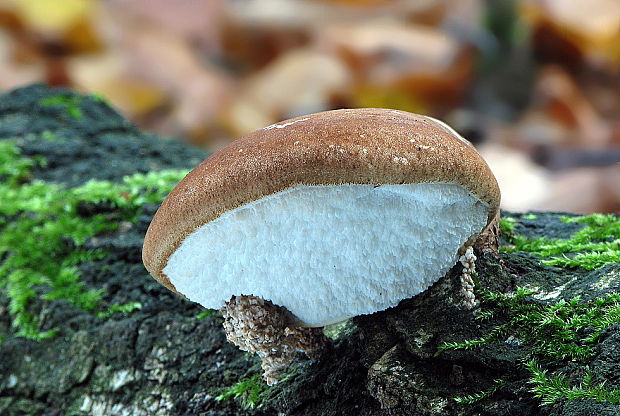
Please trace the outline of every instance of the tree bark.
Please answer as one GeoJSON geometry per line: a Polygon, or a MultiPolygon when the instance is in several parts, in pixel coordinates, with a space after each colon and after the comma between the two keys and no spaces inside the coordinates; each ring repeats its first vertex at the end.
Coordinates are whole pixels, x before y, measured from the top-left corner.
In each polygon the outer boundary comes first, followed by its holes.
{"type": "MultiPolygon", "coordinates": [[[[202,319],[196,317],[204,309],[171,293],[148,275],[141,262],[142,239],[158,204],[145,203],[137,217],[114,230],[87,238],[85,248],[105,249],[105,257],[78,263],[79,275],[86,289],[102,289],[102,306],[139,302],[143,308],[127,314],[117,313],[102,318],[65,300],[33,299],[28,306],[37,314],[42,330],[59,329],[53,338],[37,341],[17,336],[7,289],[0,286],[0,336],[5,339],[0,348],[0,415],[17,415],[459,415],[620,415],[620,407],[612,400],[591,397],[559,398],[546,406],[535,394],[535,384],[525,362],[535,356],[536,342],[508,332],[492,342],[467,349],[444,349],[445,343],[460,343],[486,336],[509,319],[501,310],[487,320],[475,318],[489,308],[488,302],[473,310],[463,309],[459,275],[463,269],[460,264],[427,291],[386,311],[354,319],[327,330],[335,344],[313,362],[299,358],[278,384],[268,388],[259,382],[260,398],[243,397],[226,399],[227,388],[260,372],[260,362],[225,341],[221,317],[216,313],[202,319]],[[479,395],[478,400],[458,400],[468,395],[479,395]]],[[[125,175],[175,168],[193,168],[206,156],[204,152],[139,131],[99,99],[35,84],[0,96],[0,140],[13,139],[26,158],[45,157],[46,163],[32,167],[30,179],[60,184],[68,190],[93,179],[121,182],[125,175]],[[80,111],[67,111],[66,105],[44,105],[46,99],[61,94],[80,111]],[[45,134],[62,140],[41,140],[45,134]]],[[[539,257],[523,252],[497,254],[477,250],[477,296],[484,292],[513,295],[518,286],[532,289],[523,304],[551,305],[580,296],[583,303],[620,293],[620,265],[613,262],[591,270],[543,265],[539,257]]],[[[611,394],[620,387],[620,324],[611,322],[591,344],[593,354],[584,360],[538,358],[546,374],[564,377],[569,386],[579,386],[588,367],[593,383],[611,394]]],[[[518,233],[529,237],[568,238],[583,225],[562,221],[560,214],[539,213],[527,216],[513,214],[518,233]]],[[[118,207],[95,204],[83,207],[80,216],[114,212],[118,207]]],[[[15,219],[7,216],[0,221],[0,234],[4,223],[15,219]]]]}

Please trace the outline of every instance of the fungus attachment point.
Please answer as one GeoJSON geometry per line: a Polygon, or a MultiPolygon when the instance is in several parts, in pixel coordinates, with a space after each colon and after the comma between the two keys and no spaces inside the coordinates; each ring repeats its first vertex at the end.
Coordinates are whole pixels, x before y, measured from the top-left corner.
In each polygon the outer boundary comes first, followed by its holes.
{"type": "MultiPolygon", "coordinates": [[[[312,359],[324,341],[319,329],[305,329],[301,327],[322,327],[358,315],[374,313],[397,305],[402,300],[420,294],[446,274],[459,261],[459,253],[472,244],[498,214],[500,192],[492,172],[473,146],[442,122],[423,116],[388,109],[333,110],[307,115],[248,134],[209,157],[183,179],[162,204],[148,229],[143,248],[143,262],[153,277],[172,290],[208,308],[224,310],[226,334],[232,342],[261,356],[269,383],[275,382],[279,370],[303,350],[312,359]]],[[[473,302],[473,252],[464,255],[463,287],[470,306],[473,302]]]]}
{"type": "Polygon", "coordinates": [[[472,276],[475,271],[475,260],[477,259],[473,252],[473,247],[469,246],[466,250],[464,255],[459,258],[460,263],[463,265],[463,270],[460,279],[462,293],[464,297],[463,305],[467,309],[472,309],[478,305],[478,302],[475,298],[474,289],[475,285],[472,276]]]}
{"type": "Polygon", "coordinates": [[[255,353],[261,358],[265,381],[270,385],[277,383],[280,371],[286,367],[292,362],[299,351],[304,353],[311,359],[315,359],[327,342],[321,328],[297,328],[290,325],[295,320],[287,310],[277,306],[268,301],[252,296],[241,296],[232,297],[221,309],[224,319],[224,328],[228,340],[236,345],[242,350],[255,353]]]}

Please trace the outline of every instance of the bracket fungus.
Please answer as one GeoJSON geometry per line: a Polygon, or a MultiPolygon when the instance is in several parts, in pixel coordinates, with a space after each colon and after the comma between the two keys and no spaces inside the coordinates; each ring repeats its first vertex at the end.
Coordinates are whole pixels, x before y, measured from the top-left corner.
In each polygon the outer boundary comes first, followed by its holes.
{"type": "Polygon", "coordinates": [[[444,275],[460,260],[465,266],[462,280],[465,304],[474,305],[471,275],[475,259],[469,248],[480,233],[489,228],[498,211],[500,192],[492,172],[473,146],[444,123],[428,117],[384,108],[328,111],[287,120],[246,135],[206,159],[180,182],[159,208],[146,234],[143,250],[143,262],[153,277],[171,290],[208,308],[222,308],[228,340],[262,357],[267,383],[275,384],[279,370],[291,362],[297,351],[303,351],[310,357],[316,355],[325,341],[319,328],[355,316],[384,310],[427,289],[444,275]]]}

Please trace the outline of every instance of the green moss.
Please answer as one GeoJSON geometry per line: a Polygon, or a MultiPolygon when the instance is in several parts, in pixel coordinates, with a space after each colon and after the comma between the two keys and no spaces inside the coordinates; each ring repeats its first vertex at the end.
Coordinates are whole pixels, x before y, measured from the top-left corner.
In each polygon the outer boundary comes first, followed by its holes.
{"type": "Polygon", "coordinates": [[[444,343],[439,350],[470,349],[493,342],[505,340],[510,335],[516,336],[530,347],[533,354],[548,361],[555,359],[586,360],[592,357],[598,338],[607,328],[616,323],[620,323],[620,294],[613,294],[587,302],[576,297],[568,301],[562,300],[552,304],[541,303],[532,298],[533,291],[519,287],[514,295],[509,295],[482,290],[480,296],[486,313],[478,315],[478,319],[488,319],[502,315],[506,322],[494,328],[486,337],[459,343],[444,343]]]}
{"type": "Polygon", "coordinates": [[[264,394],[268,388],[260,374],[254,374],[254,375],[244,380],[242,380],[227,388],[215,398],[218,401],[228,400],[233,399],[240,400],[243,407],[247,409],[252,409],[259,406],[264,398],[264,394]]]}
{"type": "Polygon", "coordinates": [[[33,167],[34,163],[31,159],[22,158],[19,150],[13,141],[6,140],[4,141],[0,141],[0,182],[4,183],[7,186],[14,187],[27,180],[30,174],[30,169],[33,167]]]}
{"type": "Polygon", "coordinates": [[[89,97],[95,101],[101,103],[105,104],[109,106],[112,106],[111,103],[104,94],[96,92],[89,94],[89,97]]]}
{"type": "Polygon", "coordinates": [[[16,398],[17,397],[0,397],[0,414],[7,415],[40,415],[45,414],[46,406],[42,403],[33,400],[16,398]]]}
{"type": "Polygon", "coordinates": [[[196,316],[197,319],[206,319],[207,317],[216,316],[220,315],[220,314],[217,310],[213,309],[205,309],[198,314],[196,316]]]}
{"type": "Polygon", "coordinates": [[[509,217],[501,217],[499,221],[500,234],[503,238],[505,240],[509,242],[513,241],[515,234],[515,229],[517,225],[517,221],[513,218],[509,217]]]}
{"type": "MultiPolygon", "coordinates": [[[[581,379],[570,379],[544,367],[555,368],[560,362],[573,361],[585,365],[593,359],[596,346],[602,333],[613,325],[620,322],[620,294],[615,293],[586,302],[578,297],[553,303],[544,303],[536,299],[533,291],[523,288],[518,288],[513,294],[494,293],[484,290],[477,290],[477,297],[482,300],[481,309],[476,318],[480,320],[497,319],[501,322],[481,338],[441,344],[436,355],[448,350],[467,350],[498,342],[504,342],[510,337],[517,338],[526,349],[528,358],[522,363],[523,369],[530,374],[531,391],[540,399],[542,405],[552,404],[561,399],[587,399],[603,402],[620,403],[620,390],[606,390],[604,386],[593,384],[591,375],[588,371],[581,379]]],[[[504,252],[528,252],[541,258],[541,263],[566,267],[578,267],[588,270],[597,269],[607,264],[620,262],[620,217],[613,215],[594,214],[580,217],[560,217],[562,222],[585,224],[582,228],[566,239],[528,238],[517,233],[518,223],[515,218],[505,217],[499,220],[504,239],[511,245],[499,249],[504,252]]],[[[497,385],[479,393],[455,398],[457,402],[467,404],[479,401],[495,393],[499,389],[497,385]]],[[[521,217],[530,220],[536,220],[537,216],[530,214],[521,217]]]]}
{"type": "Polygon", "coordinates": [[[473,404],[493,395],[506,384],[506,379],[497,379],[491,387],[481,392],[473,394],[454,397],[453,400],[458,403],[463,404],[473,404]]]}
{"type": "Polygon", "coordinates": [[[45,130],[38,135],[42,140],[55,143],[59,143],[64,141],[64,138],[57,135],[55,133],[48,130],[45,130]]]}
{"type": "Polygon", "coordinates": [[[91,181],[75,188],[66,188],[60,185],[37,180],[28,181],[30,168],[35,165],[33,160],[22,156],[15,143],[7,140],[0,142],[0,290],[5,291],[9,299],[9,311],[17,336],[38,339],[49,338],[55,334],[56,330],[40,331],[38,320],[29,307],[36,297],[44,301],[63,299],[84,310],[94,310],[99,306],[102,290],[86,288],[80,280],[78,265],[86,261],[101,258],[106,254],[101,250],[88,250],[83,248],[86,240],[98,233],[113,231],[121,220],[134,221],[142,204],[150,202],[159,203],[178,181],[185,175],[186,171],[166,171],[128,176],[120,184],[104,181],[91,181]],[[107,204],[117,208],[116,212],[85,217],[78,215],[78,206],[84,204],[107,204]]]}
{"type": "MultiPolygon", "coordinates": [[[[620,217],[613,215],[593,214],[588,216],[576,217],[562,217],[562,221],[573,223],[582,223],[586,225],[568,239],[527,238],[515,233],[514,222],[508,222],[513,218],[505,218],[510,233],[507,238],[511,245],[500,249],[504,252],[528,252],[536,256],[544,258],[541,262],[547,265],[553,265],[565,267],[580,267],[587,270],[594,270],[610,263],[620,263],[620,217]]],[[[503,230],[505,225],[501,225],[503,230]]]]}
{"type": "Polygon", "coordinates": [[[530,213],[522,216],[523,219],[530,220],[534,220],[538,218],[539,217],[535,214],[530,213]]]}
{"type": "Polygon", "coordinates": [[[139,310],[142,308],[142,304],[139,302],[131,302],[123,304],[115,304],[111,306],[105,311],[97,313],[98,318],[107,318],[111,316],[116,313],[120,313],[126,315],[128,315],[137,310],[139,310]]]}
{"type": "Polygon", "coordinates": [[[350,321],[343,321],[337,323],[328,325],[323,328],[324,335],[332,340],[336,340],[345,334],[350,330],[350,321]]]}
{"type": "Polygon", "coordinates": [[[44,107],[55,107],[64,109],[71,117],[75,119],[79,119],[83,118],[83,114],[81,109],[79,105],[81,100],[81,97],[68,94],[57,94],[59,95],[44,98],[40,101],[40,105],[44,107]]]}
{"type": "Polygon", "coordinates": [[[539,367],[539,362],[545,365],[562,360],[569,360],[585,363],[593,357],[596,345],[602,333],[611,326],[620,322],[620,294],[613,294],[590,301],[583,301],[577,297],[568,301],[562,300],[552,304],[541,303],[532,297],[533,292],[519,287],[514,294],[508,295],[481,290],[482,311],[476,318],[481,319],[500,318],[505,322],[493,328],[485,337],[459,342],[447,342],[440,346],[437,355],[447,350],[466,350],[497,342],[505,341],[509,336],[517,337],[528,349],[528,355],[532,359],[523,365],[530,373],[534,393],[543,399],[542,404],[549,404],[562,397],[569,398],[589,394],[588,398],[595,400],[619,394],[614,391],[607,391],[601,386],[588,385],[585,379],[581,384],[586,387],[572,386],[565,378],[558,376],[548,377],[547,372],[539,367]]]}
{"type": "Polygon", "coordinates": [[[517,222],[514,218],[510,217],[501,217],[499,221],[500,229],[504,232],[509,233],[513,232],[516,227],[517,223],[517,222]]]}
{"type": "Polygon", "coordinates": [[[593,379],[591,371],[587,369],[582,381],[579,385],[572,385],[563,375],[550,376],[547,371],[542,368],[534,358],[525,364],[531,375],[529,383],[532,387],[531,390],[537,398],[541,399],[541,405],[550,405],[561,399],[571,400],[580,399],[589,399],[598,402],[605,403],[620,404],[620,389],[612,390],[606,390],[603,385],[597,385],[593,383],[593,379]]]}

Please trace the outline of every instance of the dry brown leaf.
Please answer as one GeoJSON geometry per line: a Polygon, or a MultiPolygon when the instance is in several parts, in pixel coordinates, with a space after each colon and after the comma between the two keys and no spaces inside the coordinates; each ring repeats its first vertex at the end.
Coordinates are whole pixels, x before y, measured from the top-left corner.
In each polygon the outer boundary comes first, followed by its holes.
{"type": "Polygon", "coordinates": [[[108,52],[95,58],[87,57],[81,58],[72,66],[73,74],[80,86],[99,91],[118,104],[143,127],[155,129],[160,133],[168,135],[182,135],[198,145],[210,141],[210,129],[216,124],[221,110],[229,101],[231,86],[229,77],[200,58],[198,50],[174,32],[156,29],[150,26],[117,25],[123,22],[123,18],[115,15],[108,15],[107,19],[100,21],[101,32],[106,34],[106,40],[110,48],[108,52]],[[121,32],[117,31],[118,26],[122,28],[121,32]],[[135,83],[134,89],[128,86],[135,83]],[[95,64],[92,59],[100,61],[95,64]]]}
{"type": "Polygon", "coordinates": [[[167,0],[107,0],[107,8],[111,14],[117,16],[123,16],[135,24],[147,26],[172,33],[193,42],[199,42],[201,46],[214,51],[219,50],[221,26],[225,17],[225,9],[226,5],[224,0],[195,0],[178,2],[167,0]]]}
{"type": "Polygon", "coordinates": [[[0,75],[0,89],[8,90],[8,89],[38,81],[44,78],[45,74],[44,67],[38,64],[24,63],[12,59],[14,55],[14,49],[19,46],[13,36],[0,28],[0,75]]]}
{"type": "Polygon", "coordinates": [[[242,94],[236,101],[229,115],[233,124],[238,130],[237,135],[249,132],[282,119],[320,111],[330,109],[332,96],[347,91],[351,82],[350,75],[344,65],[337,59],[329,55],[308,49],[292,51],[284,55],[260,72],[248,79],[242,89],[242,94]]]}
{"type": "Polygon", "coordinates": [[[130,77],[125,66],[125,55],[118,50],[90,56],[81,56],[72,59],[69,68],[74,84],[82,90],[100,93],[117,106],[121,112],[135,121],[145,117],[159,107],[165,104],[167,98],[165,93],[156,85],[147,83],[140,79],[130,77]]]}
{"type": "MultiPolygon", "coordinates": [[[[581,53],[590,64],[597,66],[608,66],[614,70],[620,68],[620,3],[616,0],[524,0],[520,3],[521,16],[535,28],[543,55],[558,56],[558,51],[550,49],[560,47],[565,49],[563,55],[571,55],[570,46],[581,53]]],[[[568,56],[569,60],[577,57],[568,56]]]]}
{"type": "Polygon", "coordinates": [[[540,71],[534,90],[532,104],[526,111],[519,122],[513,128],[513,142],[523,142],[524,146],[533,145],[545,145],[564,146],[594,149],[603,149],[611,144],[613,131],[609,121],[602,118],[582,91],[582,87],[563,69],[557,66],[547,66],[540,71]]]}
{"type": "Polygon", "coordinates": [[[445,11],[453,2],[449,0],[398,0],[375,2],[376,4],[363,7],[350,3],[303,0],[248,0],[241,2],[230,2],[229,7],[231,17],[244,25],[282,27],[320,27],[327,23],[383,18],[395,18],[416,21],[419,16],[423,21],[430,13],[435,14],[437,10],[445,11]]]}
{"type": "MultiPolygon", "coordinates": [[[[413,103],[424,103],[425,108],[448,107],[458,100],[471,79],[472,74],[473,54],[469,47],[447,34],[436,29],[420,26],[404,24],[396,21],[369,21],[369,22],[333,25],[326,28],[318,34],[322,47],[335,53],[343,58],[361,86],[367,85],[388,90],[393,89],[410,96],[413,103]]],[[[365,100],[356,100],[361,104],[365,100]]]]}
{"type": "Polygon", "coordinates": [[[581,168],[564,171],[553,176],[548,192],[542,200],[532,204],[531,209],[581,213],[606,212],[620,212],[620,162],[618,164],[604,168],[581,168]]]}
{"type": "Polygon", "coordinates": [[[534,164],[526,154],[507,146],[495,143],[486,143],[478,149],[490,167],[498,181],[502,193],[501,208],[507,210],[521,212],[529,210],[536,206],[549,194],[552,185],[548,172],[544,169],[534,164]]]}

